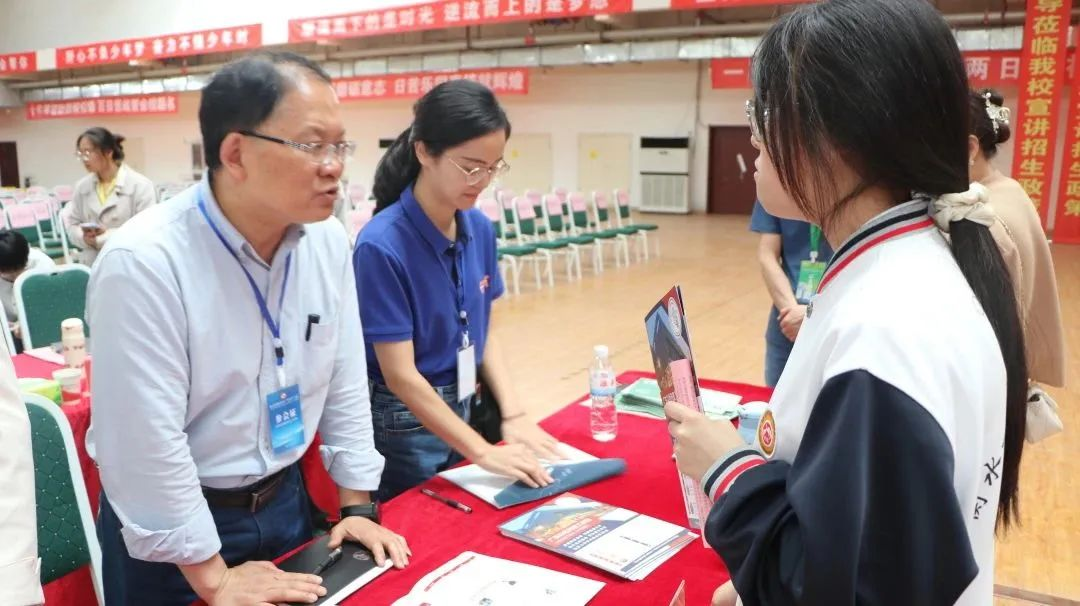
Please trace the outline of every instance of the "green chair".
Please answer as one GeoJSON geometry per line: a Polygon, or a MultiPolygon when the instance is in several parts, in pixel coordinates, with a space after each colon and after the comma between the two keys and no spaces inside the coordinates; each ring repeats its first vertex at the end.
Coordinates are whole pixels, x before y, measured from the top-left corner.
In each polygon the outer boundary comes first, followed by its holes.
{"type": "MultiPolygon", "coordinates": [[[[582,193],[575,192],[568,195],[568,201],[571,215],[571,230],[574,235],[589,235],[595,239],[596,252],[602,259],[604,254],[603,249],[605,243],[609,243],[616,247],[615,253],[616,265],[621,267],[622,259],[617,253],[619,233],[612,230],[601,230],[595,229],[596,225],[590,218],[587,203],[585,197],[582,193]]],[[[601,268],[603,262],[601,259],[601,268]]]]}
{"type": "Polygon", "coordinates": [[[616,264],[620,265],[620,256],[625,265],[629,266],[629,238],[637,232],[633,229],[615,227],[610,210],[610,203],[607,193],[602,191],[594,191],[592,197],[592,205],[593,215],[598,231],[615,234],[615,250],[616,264]]]}
{"type": "Polygon", "coordinates": [[[594,274],[603,273],[603,259],[600,248],[597,244],[596,236],[585,233],[576,234],[572,232],[572,223],[569,217],[569,206],[556,194],[550,194],[543,197],[542,213],[548,229],[549,239],[567,242],[569,246],[574,252],[574,260],[579,279],[581,275],[581,257],[582,251],[589,251],[592,256],[594,274]]]}
{"type": "MultiPolygon", "coordinates": [[[[629,236],[640,242],[640,247],[635,252],[639,259],[643,256],[647,262],[650,258],[648,233],[656,231],[660,228],[656,224],[646,223],[632,223],[629,192],[617,188],[614,192],[617,210],[615,214],[617,229],[632,230],[629,236]]],[[[654,238],[656,256],[660,258],[660,247],[659,236],[654,238]]]]}
{"type": "Polygon", "coordinates": [[[520,295],[520,272],[521,264],[528,262],[533,263],[535,277],[537,289],[541,288],[540,262],[544,261],[548,264],[547,272],[551,273],[551,255],[544,251],[540,251],[535,245],[518,242],[509,245],[504,237],[503,220],[500,203],[493,199],[481,199],[478,203],[479,207],[492,223],[497,241],[498,262],[505,281],[505,273],[502,269],[504,263],[510,266],[512,282],[512,291],[514,295],[520,295]]]}
{"type": "Polygon", "coordinates": [[[98,604],[103,604],[102,587],[102,560],[89,502],[72,432],[64,414],[55,403],[37,394],[22,394],[30,421],[34,465],[38,548],[41,561],[41,583],[46,584],[89,564],[98,604]]]}
{"type": "Polygon", "coordinates": [[[50,345],[61,340],[61,323],[67,318],[79,318],[85,322],[86,295],[90,272],[88,267],[78,264],[69,264],[47,270],[26,272],[17,279],[14,286],[16,302],[25,350],[50,345]]]}
{"type": "MultiPolygon", "coordinates": [[[[566,258],[567,281],[573,280],[576,274],[579,278],[580,261],[577,249],[572,247],[569,241],[561,239],[552,239],[547,236],[547,231],[536,214],[532,201],[522,197],[516,197],[513,202],[517,225],[523,242],[534,246],[552,256],[558,255],[566,258]]],[[[553,273],[549,264],[548,273],[548,281],[550,287],[554,285],[553,273]]]]}

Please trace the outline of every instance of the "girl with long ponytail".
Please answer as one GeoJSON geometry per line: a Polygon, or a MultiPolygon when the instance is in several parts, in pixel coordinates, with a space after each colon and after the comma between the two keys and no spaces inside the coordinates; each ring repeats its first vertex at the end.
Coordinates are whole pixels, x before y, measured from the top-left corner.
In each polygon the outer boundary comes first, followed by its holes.
{"type": "Polygon", "coordinates": [[[703,532],[724,561],[734,583],[718,589],[714,604],[733,604],[737,594],[746,605],[825,604],[981,605],[992,603],[995,533],[1017,523],[1028,375],[1023,334],[1009,273],[989,229],[994,220],[984,188],[968,181],[968,88],[964,64],[951,29],[931,3],[921,0],[823,0],[785,15],[766,33],[753,59],[754,96],[746,107],[758,156],[755,175],[759,199],[771,215],[817,223],[835,250],[753,443],[745,444],[728,422],[712,422],[678,403],[666,406],[680,469],[699,478],[714,504],[703,532]]]}

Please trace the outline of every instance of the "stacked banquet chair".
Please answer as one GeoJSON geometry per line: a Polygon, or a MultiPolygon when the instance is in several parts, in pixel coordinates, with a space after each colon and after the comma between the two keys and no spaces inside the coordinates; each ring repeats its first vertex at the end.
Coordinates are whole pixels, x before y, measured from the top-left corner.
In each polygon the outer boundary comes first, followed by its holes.
{"type": "Polygon", "coordinates": [[[539,249],[537,246],[520,242],[516,233],[510,233],[511,237],[507,237],[506,216],[502,210],[500,202],[492,198],[481,198],[477,204],[491,222],[497,239],[497,256],[504,283],[507,284],[505,272],[505,266],[509,266],[511,280],[509,284],[514,295],[520,294],[520,278],[521,266],[525,263],[532,263],[534,272],[536,289],[542,288],[540,263],[546,263],[546,272],[549,276],[552,271],[552,257],[549,251],[539,249]]]}

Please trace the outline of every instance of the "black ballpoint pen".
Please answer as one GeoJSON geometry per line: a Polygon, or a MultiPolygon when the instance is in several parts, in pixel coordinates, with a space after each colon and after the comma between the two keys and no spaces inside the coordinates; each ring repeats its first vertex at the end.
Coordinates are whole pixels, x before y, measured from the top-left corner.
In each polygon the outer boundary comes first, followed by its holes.
{"type": "Polygon", "coordinates": [[[426,488],[421,489],[422,493],[443,503],[450,507],[457,509],[466,513],[472,513],[472,508],[455,500],[444,497],[426,488]]]}
{"type": "Polygon", "coordinates": [[[343,552],[342,547],[338,547],[330,552],[326,559],[318,565],[312,573],[314,575],[320,575],[335,564],[341,559],[343,552]]]}

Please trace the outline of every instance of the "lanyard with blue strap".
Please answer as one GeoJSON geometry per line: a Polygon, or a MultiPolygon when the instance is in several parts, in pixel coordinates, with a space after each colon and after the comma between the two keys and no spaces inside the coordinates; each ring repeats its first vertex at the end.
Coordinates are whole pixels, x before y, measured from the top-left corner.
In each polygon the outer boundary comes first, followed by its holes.
{"type": "MultiPolygon", "coordinates": [[[[210,227],[224,247],[237,262],[249,282],[264,321],[271,334],[275,356],[275,365],[279,388],[286,388],[286,377],[284,367],[284,347],[281,336],[279,323],[272,317],[265,298],[248,269],[243,264],[238,254],[229,244],[224,235],[208,213],[204,200],[200,194],[198,204],[199,209],[210,227]]],[[[286,257],[282,286],[278,301],[278,310],[280,315],[287,287],[291,264],[292,253],[286,257]]]]}
{"type": "MultiPolygon", "coordinates": [[[[284,364],[285,352],[280,330],[280,323],[272,317],[266,300],[248,269],[243,264],[238,254],[229,244],[227,240],[208,212],[203,196],[199,193],[198,207],[204,218],[223,246],[237,262],[249,282],[263,319],[271,334],[274,348],[276,377],[278,382],[278,389],[266,396],[271,446],[275,455],[282,455],[298,450],[306,445],[299,386],[295,384],[287,386],[284,364]]],[[[278,301],[278,312],[281,313],[287,288],[291,265],[292,253],[286,257],[282,286],[278,301]]]]}

